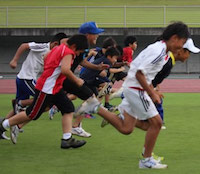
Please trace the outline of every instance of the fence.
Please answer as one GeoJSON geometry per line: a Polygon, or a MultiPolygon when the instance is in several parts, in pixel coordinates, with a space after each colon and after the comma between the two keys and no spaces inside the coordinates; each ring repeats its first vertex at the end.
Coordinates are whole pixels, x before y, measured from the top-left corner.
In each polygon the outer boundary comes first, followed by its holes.
{"type": "Polygon", "coordinates": [[[30,6],[11,6],[7,7],[0,7],[0,27],[67,27],[79,27],[83,23],[87,21],[96,21],[100,27],[164,27],[172,21],[183,21],[191,27],[200,27],[200,6],[65,6],[61,7],[57,6],[34,7],[30,6]]]}

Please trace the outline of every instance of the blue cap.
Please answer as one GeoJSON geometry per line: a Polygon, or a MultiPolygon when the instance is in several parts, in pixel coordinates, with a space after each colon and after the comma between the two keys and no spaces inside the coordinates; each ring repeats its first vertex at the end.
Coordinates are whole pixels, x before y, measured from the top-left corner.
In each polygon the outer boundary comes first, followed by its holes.
{"type": "Polygon", "coordinates": [[[98,34],[104,32],[104,29],[98,28],[95,22],[85,22],[87,23],[83,23],[80,27],[79,29],[79,33],[86,34],[98,34]]]}

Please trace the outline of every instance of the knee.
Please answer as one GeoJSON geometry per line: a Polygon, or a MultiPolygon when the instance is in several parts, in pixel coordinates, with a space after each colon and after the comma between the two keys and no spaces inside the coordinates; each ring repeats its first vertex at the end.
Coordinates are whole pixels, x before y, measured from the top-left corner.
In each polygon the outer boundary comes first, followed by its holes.
{"type": "Polygon", "coordinates": [[[123,129],[121,129],[120,132],[125,135],[128,135],[132,133],[134,129],[132,128],[127,128],[129,129],[125,128],[123,129]]]}
{"type": "Polygon", "coordinates": [[[155,126],[157,129],[161,129],[162,125],[162,120],[160,119],[159,121],[158,119],[155,125],[155,126]]]}

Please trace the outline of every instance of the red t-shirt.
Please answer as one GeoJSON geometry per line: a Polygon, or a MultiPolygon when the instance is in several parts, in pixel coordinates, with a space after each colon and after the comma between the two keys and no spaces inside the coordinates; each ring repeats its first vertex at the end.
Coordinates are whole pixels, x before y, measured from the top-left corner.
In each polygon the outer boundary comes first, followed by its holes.
{"type": "Polygon", "coordinates": [[[36,87],[36,89],[48,94],[55,94],[59,92],[62,87],[63,81],[65,80],[66,76],[61,73],[61,60],[67,55],[72,55],[74,60],[75,56],[75,55],[74,51],[69,48],[64,44],[59,45],[61,46],[54,47],[50,53],[47,56],[44,62],[44,70],[42,74],[38,80],[37,81],[35,89],[36,87]]]}
{"type": "Polygon", "coordinates": [[[128,47],[124,47],[126,48],[123,48],[123,55],[122,59],[123,61],[127,61],[127,62],[131,63],[133,59],[133,52],[132,48],[128,47]]]}

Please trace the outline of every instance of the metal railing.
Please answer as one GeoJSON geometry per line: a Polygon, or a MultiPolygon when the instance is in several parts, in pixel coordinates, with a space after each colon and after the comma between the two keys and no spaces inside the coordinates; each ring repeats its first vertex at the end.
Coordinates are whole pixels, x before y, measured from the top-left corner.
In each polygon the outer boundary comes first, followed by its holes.
{"type": "Polygon", "coordinates": [[[79,27],[83,23],[87,21],[96,21],[100,27],[164,27],[172,21],[182,21],[192,27],[200,27],[200,6],[61,6],[63,7],[57,6],[10,6],[8,7],[0,7],[0,27],[67,27],[79,27]]]}

